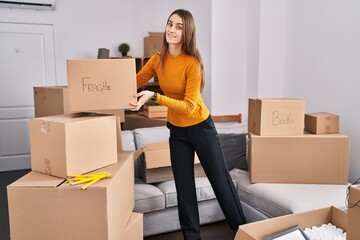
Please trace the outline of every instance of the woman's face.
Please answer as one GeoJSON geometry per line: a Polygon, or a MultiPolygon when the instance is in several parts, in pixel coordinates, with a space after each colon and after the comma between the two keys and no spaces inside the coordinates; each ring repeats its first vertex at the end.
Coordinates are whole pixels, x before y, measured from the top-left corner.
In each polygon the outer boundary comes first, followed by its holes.
{"type": "Polygon", "coordinates": [[[181,45],[183,40],[183,31],[184,25],[183,27],[183,22],[179,15],[175,14],[173,14],[169,19],[166,26],[166,40],[168,44],[181,45]]]}

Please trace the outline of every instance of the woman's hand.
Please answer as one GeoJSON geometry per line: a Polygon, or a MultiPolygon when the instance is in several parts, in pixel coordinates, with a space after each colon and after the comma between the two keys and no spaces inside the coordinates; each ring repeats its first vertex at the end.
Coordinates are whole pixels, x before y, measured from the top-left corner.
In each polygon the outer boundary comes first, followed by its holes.
{"type": "Polygon", "coordinates": [[[133,106],[129,109],[132,111],[138,111],[141,107],[144,104],[153,97],[154,93],[154,92],[146,90],[140,92],[136,94],[135,93],[135,97],[139,100],[135,103],[130,103],[130,105],[133,106]]]}

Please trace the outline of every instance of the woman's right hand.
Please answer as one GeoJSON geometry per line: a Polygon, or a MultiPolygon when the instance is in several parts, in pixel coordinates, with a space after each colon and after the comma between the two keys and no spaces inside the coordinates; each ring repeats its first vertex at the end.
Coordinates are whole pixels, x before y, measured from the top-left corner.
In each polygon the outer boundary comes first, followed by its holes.
{"type": "Polygon", "coordinates": [[[133,103],[130,103],[130,105],[133,106],[129,109],[132,111],[138,111],[142,106],[143,105],[149,100],[153,97],[154,93],[154,92],[146,90],[140,92],[136,94],[135,95],[136,99],[137,97],[137,102],[133,103]]]}

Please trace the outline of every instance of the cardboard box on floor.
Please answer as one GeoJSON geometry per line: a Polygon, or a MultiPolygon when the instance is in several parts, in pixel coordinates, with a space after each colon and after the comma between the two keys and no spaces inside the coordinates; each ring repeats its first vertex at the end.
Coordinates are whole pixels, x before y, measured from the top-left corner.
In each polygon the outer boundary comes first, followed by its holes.
{"type": "Polygon", "coordinates": [[[349,188],[349,190],[348,209],[347,228],[348,232],[347,233],[347,239],[350,240],[356,240],[360,239],[360,189],[360,185],[354,185],[349,188]]]}
{"type": "Polygon", "coordinates": [[[69,93],[69,109],[73,112],[89,112],[100,110],[127,109],[131,107],[129,102],[136,102],[136,98],[133,96],[137,93],[136,82],[135,58],[125,58],[123,59],[97,59],[75,60],[67,60],[67,69],[69,93]]]}
{"type": "Polygon", "coordinates": [[[337,115],[325,112],[318,112],[314,113],[306,113],[305,116],[305,130],[312,133],[317,134],[323,134],[338,133],[339,131],[339,116],[337,115]]]}
{"type": "Polygon", "coordinates": [[[32,170],[47,174],[64,178],[70,175],[82,174],[87,172],[92,171],[117,162],[117,158],[119,135],[117,125],[116,116],[104,115],[87,115],[83,116],[69,115],[59,115],[30,119],[30,138],[31,160],[31,166],[32,170]]]}
{"type": "Polygon", "coordinates": [[[256,134],[264,136],[270,135],[274,136],[283,135],[302,135],[304,132],[304,124],[305,104],[304,100],[296,99],[278,99],[272,98],[264,99],[251,99],[250,97],[248,107],[248,130],[256,134]]]}
{"type": "Polygon", "coordinates": [[[149,36],[144,37],[144,56],[146,57],[150,57],[157,52],[161,51],[162,43],[163,43],[164,33],[162,32],[149,32],[149,36]]]}
{"type": "MultiPolygon", "coordinates": [[[[150,144],[138,150],[137,152],[144,152],[144,157],[141,166],[141,172],[143,180],[147,183],[151,183],[165,181],[173,180],[174,179],[171,166],[170,154],[169,143],[165,142],[161,143],[150,144]]],[[[201,177],[205,176],[205,173],[196,154],[195,153],[194,164],[195,177],[201,177]]]]}
{"type": "MultiPolygon", "coordinates": [[[[64,115],[71,114],[69,107],[69,101],[68,86],[37,86],[33,87],[34,95],[34,100],[35,118],[47,116],[64,115]]],[[[124,109],[112,109],[110,110],[100,110],[88,111],[94,113],[115,115],[120,116],[121,122],[125,122],[125,113],[124,109]]]]}
{"type": "Polygon", "coordinates": [[[130,217],[128,222],[125,228],[124,235],[121,239],[128,240],[143,240],[143,214],[141,213],[137,213],[133,212],[130,217]]]}
{"type": "Polygon", "coordinates": [[[348,184],[349,143],[349,137],[342,134],[327,134],[323,135],[309,134],[294,136],[260,136],[249,132],[249,159],[250,179],[252,183],[298,183],[321,184],[348,184]]]}
{"type": "Polygon", "coordinates": [[[346,216],[346,212],[342,211],[335,207],[328,207],[324,208],[305,212],[296,214],[292,214],[260,221],[247,224],[239,226],[239,228],[235,237],[235,240],[262,240],[266,237],[271,236],[296,226],[300,226],[302,229],[306,228],[310,228],[314,226],[321,226],[322,224],[326,224],[331,223],[337,227],[343,229],[345,232],[347,228],[346,223],[347,221],[346,216]]]}
{"type": "Polygon", "coordinates": [[[11,240],[23,239],[32,240],[53,240],[76,239],[97,240],[101,239],[112,240],[124,239],[125,229],[133,210],[135,201],[134,192],[134,165],[133,152],[122,152],[118,157],[118,163],[98,170],[93,172],[108,171],[112,172],[112,177],[103,179],[84,190],[81,190],[79,185],[70,186],[64,179],[39,173],[33,171],[11,184],[7,187],[11,240]]]}
{"type": "Polygon", "coordinates": [[[35,117],[41,117],[55,115],[69,114],[70,113],[68,101],[68,90],[67,86],[34,86],[33,89],[34,103],[35,117]]]}

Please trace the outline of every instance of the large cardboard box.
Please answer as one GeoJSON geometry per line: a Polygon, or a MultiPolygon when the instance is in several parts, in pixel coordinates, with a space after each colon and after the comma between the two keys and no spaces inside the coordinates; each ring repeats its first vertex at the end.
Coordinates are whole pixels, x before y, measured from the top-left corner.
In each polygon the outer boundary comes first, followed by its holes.
{"type": "Polygon", "coordinates": [[[251,99],[250,97],[248,107],[248,130],[259,135],[268,136],[266,135],[271,135],[275,136],[280,135],[302,135],[304,132],[304,124],[305,104],[304,100],[298,99],[275,99],[271,98],[265,99],[251,99]]]}
{"type": "Polygon", "coordinates": [[[326,208],[319,209],[301,213],[288,215],[269,219],[251,223],[239,226],[239,228],[235,237],[235,240],[262,240],[267,237],[271,236],[296,226],[299,226],[303,229],[330,223],[346,231],[347,227],[346,223],[347,221],[345,212],[335,207],[328,207],[326,208]]]}
{"type": "Polygon", "coordinates": [[[360,239],[360,189],[360,185],[354,185],[349,188],[349,190],[348,209],[347,228],[348,232],[347,233],[347,239],[350,240],[356,240],[360,239]]]}
{"type": "MultiPolygon", "coordinates": [[[[169,143],[163,142],[165,143],[160,143],[150,144],[138,150],[144,153],[144,157],[142,160],[141,169],[141,173],[143,180],[147,183],[151,183],[165,181],[173,180],[174,179],[171,166],[170,154],[169,143]]],[[[201,177],[206,176],[204,171],[196,154],[195,153],[194,164],[195,177],[201,177]]]]}
{"type": "Polygon", "coordinates": [[[117,162],[117,142],[118,140],[116,116],[104,115],[86,115],[82,116],[70,115],[59,115],[30,119],[30,136],[31,166],[32,170],[47,174],[64,178],[70,175],[82,174],[117,162]]]}
{"type": "Polygon", "coordinates": [[[130,217],[125,229],[124,236],[124,237],[120,239],[126,240],[143,240],[143,214],[141,213],[137,213],[133,212],[130,217]]]}
{"type": "Polygon", "coordinates": [[[318,112],[314,113],[306,113],[305,116],[305,130],[312,133],[317,134],[321,134],[338,133],[339,131],[339,116],[337,115],[325,112],[318,112]]]}
{"type": "Polygon", "coordinates": [[[252,183],[298,183],[321,184],[348,184],[349,138],[349,137],[343,134],[327,134],[323,135],[309,134],[290,136],[261,136],[249,133],[249,160],[250,178],[252,183]]]}
{"type": "Polygon", "coordinates": [[[69,109],[68,100],[68,90],[67,86],[43,86],[45,87],[38,86],[34,86],[33,89],[34,103],[35,117],[40,117],[56,115],[68,114],[70,113],[69,109]]]}
{"type": "MultiPolygon", "coordinates": [[[[34,95],[34,100],[35,118],[39,117],[59,115],[64,115],[72,113],[69,108],[69,101],[68,86],[44,86],[42,87],[36,86],[33,87],[34,95]]],[[[103,114],[116,115],[120,117],[121,122],[125,122],[125,113],[124,109],[112,109],[110,110],[98,110],[88,111],[86,112],[103,114]]]]}
{"type": "Polygon", "coordinates": [[[137,128],[152,127],[161,126],[165,126],[167,122],[167,119],[165,118],[148,118],[139,113],[129,113],[131,114],[125,113],[125,120],[123,124],[122,125],[122,130],[133,130],[137,128]]]}
{"type": "Polygon", "coordinates": [[[76,60],[67,60],[67,71],[68,79],[70,111],[77,112],[85,112],[97,110],[127,109],[131,107],[129,102],[136,102],[136,98],[134,97],[137,91],[136,86],[136,81],[135,58],[125,58],[123,59],[98,59],[76,60]]]}
{"type": "Polygon", "coordinates": [[[129,239],[124,237],[125,230],[134,207],[134,173],[133,152],[123,152],[119,157],[118,163],[101,169],[94,172],[105,171],[111,171],[112,177],[101,180],[93,185],[82,191],[78,185],[71,186],[63,179],[39,173],[33,171],[11,184],[7,187],[11,240],[23,239],[32,240],[62,240],[66,239],[87,240],[110,240],[129,239]]]}
{"type": "Polygon", "coordinates": [[[162,32],[149,32],[149,36],[144,37],[144,56],[146,57],[150,57],[157,52],[161,51],[162,43],[163,43],[164,33],[162,32]]]}

